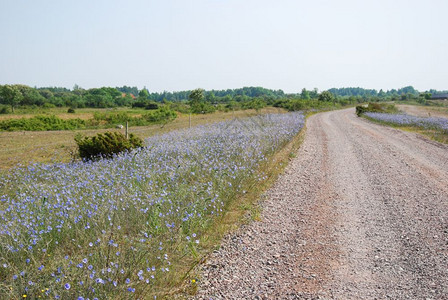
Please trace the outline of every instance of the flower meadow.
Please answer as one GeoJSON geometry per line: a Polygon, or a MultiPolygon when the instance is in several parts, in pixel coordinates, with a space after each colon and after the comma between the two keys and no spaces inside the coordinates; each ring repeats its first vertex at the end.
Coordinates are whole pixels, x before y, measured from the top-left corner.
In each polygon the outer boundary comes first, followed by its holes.
{"type": "Polygon", "coordinates": [[[304,124],[304,115],[300,113],[267,115],[218,123],[176,131],[146,139],[146,147],[107,159],[66,164],[37,164],[15,169],[0,179],[0,299],[36,298],[51,299],[152,299],[161,294],[158,288],[163,282],[168,283],[179,261],[197,256],[207,229],[224,214],[228,203],[244,193],[251,181],[265,179],[258,169],[272,155],[298,134],[304,124]]]}
{"type": "Polygon", "coordinates": [[[368,112],[364,114],[369,118],[379,121],[391,124],[403,126],[414,126],[429,129],[441,130],[448,134],[448,119],[444,118],[428,117],[418,117],[405,114],[392,114],[386,113],[368,112]]]}

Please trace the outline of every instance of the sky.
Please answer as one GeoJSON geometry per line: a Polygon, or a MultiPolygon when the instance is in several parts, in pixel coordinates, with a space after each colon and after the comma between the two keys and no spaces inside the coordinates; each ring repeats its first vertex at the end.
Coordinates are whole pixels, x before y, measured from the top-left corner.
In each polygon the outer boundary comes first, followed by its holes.
{"type": "Polygon", "coordinates": [[[271,0],[79,0],[75,1],[53,0],[0,0],[0,84],[23,84],[40,87],[53,86],[72,88],[76,84],[84,88],[128,86],[146,87],[152,92],[189,90],[197,88],[212,89],[224,89],[257,86],[273,89],[281,89],[288,93],[299,92],[303,88],[324,90],[335,87],[359,87],[389,90],[411,85],[421,91],[431,89],[448,90],[448,1],[444,0],[271,0]]]}

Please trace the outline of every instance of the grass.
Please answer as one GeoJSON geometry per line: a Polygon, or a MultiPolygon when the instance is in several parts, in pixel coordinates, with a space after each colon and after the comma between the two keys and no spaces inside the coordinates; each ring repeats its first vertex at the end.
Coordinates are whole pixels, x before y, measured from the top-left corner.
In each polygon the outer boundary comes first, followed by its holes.
{"type": "Polygon", "coordinates": [[[253,181],[248,185],[250,186],[245,193],[241,195],[229,204],[225,214],[212,225],[210,229],[204,237],[202,244],[202,250],[198,258],[186,265],[182,271],[181,281],[174,284],[166,290],[166,295],[184,294],[195,295],[198,281],[200,281],[200,270],[197,266],[205,262],[212,251],[218,248],[224,236],[230,232],[237,230],[241,225],[254,221],[260,221],[260,217],[261,209],[259,205],[264,193],[275,183],[278,178],[284,171],[288,164],[295,156],[305,137],[306,130],[305,126],[297,136],[296,136],[279,151],[272,156],[270,160],[260,166],[258,173],[264,174],[262,181],[253,181]]]}
{"type": "Polygon", "coordinates": [[[427,137],[430,139],[441,143],[448,144],[448,131],[434,127],[428,128],[423,126],[413,125],[404,125],[393,122],[389,122],[381,120],[376,119],[365,115],[363,115],[364,118],[378,124],[391,127],[405,131],[418,133],[427,137]]]}
{"type": "Polygon", "coordinates": [[[17,108],[14,113],[6,114],[0,114],[0,121],[11,119],[29,118],[33,117],[37,115],[55,115],[65,120],[70,119],[74,119],[78,118],[83,120],[87,120],[92,119],[95,113],[110,113],[125,112],[131,115],[135,116],[139,116],[149,111],[137,108],[122,107],[112,108],[83,108],[75,109],[75,113],[67,113],[68,107],[44,108],[17,108]]]}
{"type": "Polygon", "coordinates": [[[429,106],[405,105],[399,104],[401,105],[397,105],[398,108],[408,114],[418,116],[431,117],[448,117],[448,108],[446,107],[429,106]]]}
{"type": "Polygon", "coordinates": [[[249,212],[248,220],[260,217],[256,203],[261,191],[275,180],[299,145],[301,137],[296,135],[303,124],[303,117],[295,114],[256,117],[250,120],[238,120],[173,132],[150,138],[148,149],[93,163],[35,165],[15,170],[1,180],[0,213],[0,295],[5,298],[18,298],[25,294],[29,298],[62,296],[71,299],[79,296],[121,299],[158,296],[166,297],[179,292],[179,286],[194,293],[194,284],[191,271],[219,241],[223,234],[234,227],[249,212]]]}
{"type": "MultiPolygon", "coordinates": [[[[124,129],[97,129],[93,130],[68,131],[18,132],[0,132],[0,171],[5,171],[19,164],[28,165],[34,162],[44,163],[63,162],[69,162],[75,157],[77,152],[76,145],[74,138],[77,133],[81,133],[87,136],[92,136],[98,133],[103,133],[107,131],[118,131],[124,133],[124,129]]],[[[191,120],[191,125],[195,126],[204,124],[217,122],[230,119],[234,117],[239,118],[261,114],[284,112],[284,110],[275,108],[265,108],[258,112],[252,110],[229,112],[217,112],[212,114],[202,115],[192,115],[191,120]]],[[[162,134],[170,131],[189,127],[189,115],[180,115],[178,118],[164,126],[158,125],[135,127],[131,127],[129,132],[133,133],[142,138],[146,138],[158,134],[162,134]]],[[[86,109],[79,114],[86,116],[98,111],[91,109],[86,109]]],[[[135,109],[134,113],[143,111],[135,109]]],[[[58,111],[56,108],[54,112],[58,111]]]]}

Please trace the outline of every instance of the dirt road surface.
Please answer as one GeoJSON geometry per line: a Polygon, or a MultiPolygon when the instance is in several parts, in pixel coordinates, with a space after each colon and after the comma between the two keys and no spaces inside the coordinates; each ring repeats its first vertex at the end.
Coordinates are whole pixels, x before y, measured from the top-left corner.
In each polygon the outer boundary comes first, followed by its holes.
{"type": "Polygon", "coordinates": [[[306,138],[296,157],[276,183],[266,194],[261,220],[247,225],[225,239],[220,249],[215,251],[203,267],[197,299],[448,299],[448,147],[425,139],[415,134],[373,124],[356,116],[353,109],[316,114],[308,119],[306,138]]]}

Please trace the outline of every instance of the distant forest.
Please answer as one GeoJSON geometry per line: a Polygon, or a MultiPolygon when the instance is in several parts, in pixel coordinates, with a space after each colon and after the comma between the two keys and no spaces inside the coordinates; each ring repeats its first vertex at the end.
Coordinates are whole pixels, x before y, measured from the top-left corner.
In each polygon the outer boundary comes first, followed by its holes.
{"type": "MultiPolygon", "coordinates": [[[[7,113],[11,107],[12,112],[16,106],[34,106],[41,107],[102,108],[123,106],[136,107],[149,107],[154,106],[158,103],[182,103],[189,104],[191,100],[191,95],[194,90],[174,92],[164,92],[160,93],[152,92],[145,88],[141,89],[126,86],[120,87],[107,87],[84,89],[76,85],[71,89],[56,87],[44,87],[38,88],[18,84],[14,85],[0,85],[0,108],[0,112],[7,113]]],[[[343,88],[334,88],[320,92],[316,89],[310,90],[303,89],[300,93],[287,94],[281,90],[273,90],[260,87],[246,87],[235,89],[201,91],[201,101],[211,105],[216,105],[234,103],[239,104],[240,107],[244,107],[244,103],[261,103],[267,105],[281,106],[285,101],[298,100],[315,100],[335,102],[343,104],[376,101],[417,100],[421,101],[430,99],[431,95],[446,92],[433,90],[422,92],[416,90],[411,86],[384,91],[383,90],[367,89],[357,87],[343,88]]]]}

